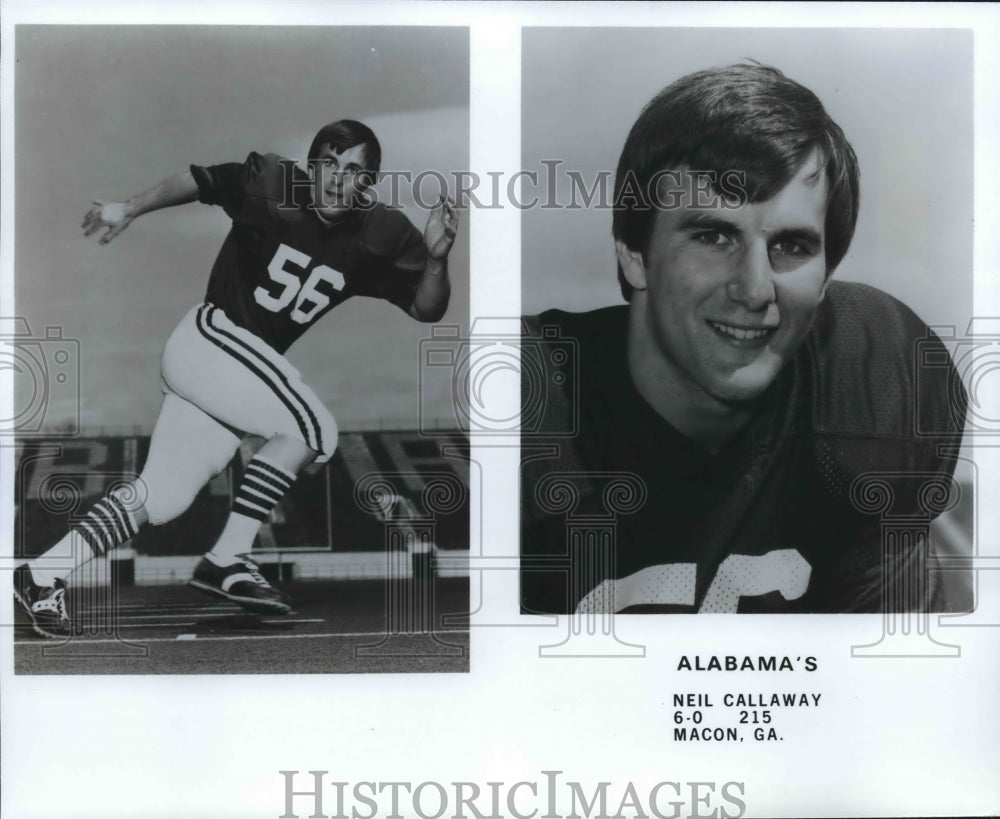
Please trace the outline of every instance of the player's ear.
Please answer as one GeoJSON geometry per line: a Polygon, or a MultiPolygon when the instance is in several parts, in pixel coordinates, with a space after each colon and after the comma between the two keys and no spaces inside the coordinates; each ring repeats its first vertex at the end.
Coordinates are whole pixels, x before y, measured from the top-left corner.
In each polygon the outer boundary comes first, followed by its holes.
{"type": "Polygon", "coordinates": [[[615,240],[615,246],[619,265],[623,275],[630,286],[635,290],[645,290],[647,286],[645,264],[641,253],[629,248],[620,240],[615,240]]]}

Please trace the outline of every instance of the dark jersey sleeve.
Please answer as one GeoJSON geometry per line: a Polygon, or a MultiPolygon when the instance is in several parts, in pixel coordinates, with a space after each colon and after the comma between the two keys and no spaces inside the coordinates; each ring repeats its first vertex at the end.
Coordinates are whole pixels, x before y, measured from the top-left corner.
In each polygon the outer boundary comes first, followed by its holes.
{"type": "Polygon", "coordinates": [[[954,589],[962,583],[961,573],[933,571],[937,561],[934,544],[921,533],[959,491],[953,480],[957,451],[961,443],[967,397],[944,345],[909,308],[883,292],[861,284],[832,284],[808,344],[812,384],[812,480],[806,481],[817,500],[809,505],[832,546],[817,571],[824,611],[879,611],[883,605],[896,610],[955,611],[964,607],[964,602],[955,599],[954,589]],[[913,531],[906,535],[898,528],[900,521],[914,521],[913,531]],[[909,548],[895,550],[900,539],[910,544],[909,548]],[[882,599],[894,589],[899,599],[882,599]]]}
{"type": "Polygon", "coordinates": [[[198,198],[202,203],[222,206],[231,218],[235,219],[248,208],[258,203],[264,204],[277,196],[281,189],[282,160],[274,154],[263,155],[252,151],[243,163],[226,163],[210,166],[191,165],[190,169],[198,188],[198,198]]]}
{"type": "Polygon", "coordinates": [[[369,295],[386,300],[406,311],[412,306],[417,285],[427,263],[427,253],[423,237],[402,212],[382,207],[376,207],[365,213],[360,240],[362,250],[371,265],[381,274],[376,278],[375,291],[369,295]]]}
{"type": "Polygon", "coordinates": [[[573,439],[578,423],[576,406],[571,397],[577,389],[575,374],[578,328],[566,329],[573,317],[556,309],[537,316],[522,316],[521,368],[522,417],[520,527],[520,604],[522,614],[566,613],[574,610],[580,596],[571,593],[567,543],[567,529],[564,517],[545,509],[546,478],[559,473],[559,484],[548,491],[574,493],[580,511],[590,506],[593,492],[583,462],[579,459],[573,439]]]}
{"type": "Polygon", "coordinates": [[[907,531],[905,524],[884,526],[880,520],[870,520],[858,526],[840,542],[835,557],[814,566],[815,586],[809,592],[807,610],[814,613],[961,612],[970,609],[970,591],[961,572],[942,569],[936,544],[931,536],[921,536],[919,523],[907,531]]]}

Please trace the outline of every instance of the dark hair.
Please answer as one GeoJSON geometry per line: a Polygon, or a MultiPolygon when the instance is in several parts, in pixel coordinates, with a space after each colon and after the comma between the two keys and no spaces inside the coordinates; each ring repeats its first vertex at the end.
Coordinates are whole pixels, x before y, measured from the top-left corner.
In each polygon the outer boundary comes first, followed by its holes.
{"type": "Polygon", "coordinates": [[[318,131],[311,144],[308,156],[310,162],[317,159],[324,145],[328,144],[338,153],[361,144],[365,150],[365,169],[372,172],[369,184],[374,182],[375,173],[380,169],[381,159],[381,148],[377,138],[372,130],[362,123],[354,120],[344,119],[325,125],[318,131]]]}
{"type": "MultiPolygon", "coordinates": [[[[627,137],[616,171],[612,235],[632,250],[646,255],[657,211],[647,203],[621,193],[627,179],[631,190],[647,191],[652,177],[663,169],[685,168],[722,174],[734,170],[745,174],[744,194],[750,203],[766,201],[782,190],[814,150],[819,150],[828,178],[825,230],[826,265],[828,277],[845,255],[854,232],[859,204],[859,172],[856,157],[840,127],[831,119],[814,93],[774,68],[753,63],[706,70],[687,75],[662,90],[645,107],[627,137]]],[[[623,295],[629,301],[632,289],[619,266],[618,275],[623,295]]]]}

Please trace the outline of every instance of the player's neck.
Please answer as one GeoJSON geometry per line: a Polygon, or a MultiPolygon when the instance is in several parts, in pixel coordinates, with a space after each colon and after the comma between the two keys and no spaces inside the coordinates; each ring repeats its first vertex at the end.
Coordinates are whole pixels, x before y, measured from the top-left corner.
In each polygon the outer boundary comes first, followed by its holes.
{"type": "Polygon", "coordinates": [[[319,210],[313,209],[312,212],[323,226],[331,228],[335,228],[341,226],[347,222],[352,211],[346,210],[335,218],[329,218],[321,214],[319,210]]]}
{"type": "Polygon", "coordinates": [[[666,359],[656,344],[651,328],[642,326],[643,318],[634,310],[630,310],[627,351],[629,373],[636,390],[656,412],[682,434],[715,455],[737,436],[752,416],[752,408],[720,401],[705,392],[674,364],[666,359]]]}

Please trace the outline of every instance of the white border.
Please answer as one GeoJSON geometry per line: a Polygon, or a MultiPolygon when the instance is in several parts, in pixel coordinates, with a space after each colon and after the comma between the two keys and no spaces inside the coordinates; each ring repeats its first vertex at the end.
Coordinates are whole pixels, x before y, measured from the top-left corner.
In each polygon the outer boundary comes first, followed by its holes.
{"type": "MultiPolygon", "coordinates": [[[[4,817],[278,816],[283,806],[279,769],[326,770],[338,780],[540,781],[542,770],[557,769],[586,784],[672,781],[745,781],[750,815],[899,815],[984,813],[1000,805],[997,686],[1000,674],[1000,640],[995,628],[952,630],[947,636],[963,645],[962,660],[858,664],[842,648],[871,636],[872,618],[789,618],[762,630],[753,618],[672,618],[668,635],[661,618],[629,619],[623,638],[650,646],[646,661],[539,661],[536,629],[474,628],[470,675],[345,677],[13,678],[8,634],[2,637],[2,810],[4,817]],[[817,678],[789,680],[789,686],[822,691],[829,704],[820,715],[788,718],[785,744],[751,753],[721,745],[683,750],[670,743],[669,698],[677,690],[719,690],[717,678],[676,679],[678,653],[816,654],[823,668],[817,678]]],[[[13,28],[16,23],[170,22],[269,25],[450,24],[472,26],[472,168],[517,168],[519,159],[519,53],[516,34],[520,25],[962,26],[976,29],[976,216],[979,227],[994,224],[998,210],[996,126],[1000,121],[996,43],[1000,41],[1000,16],[992,6],[663,4],[385,4],[288,2],[128,3],[6,2],[3,6],[2,92],[5,108],[12,98],[13,28]]],[[[474,316],[518,315],[519,232],[516,213],[471,213],[474,316]]],[[[516,541],[517,475],[515,451],[479,447],[474,452],[486,468],[483,551],[504,556],[516,541]]],[[[976,231],[976,312],[1000,315],[1000,238],[990,228],[976,231]]],[[[4,115],[0,258],[4,312],[11,303],[13,234],[12,118],[4,115]]],[[[486,623],[515,615],[512,574],[490,589],[486,623]]],[[[981,537],[996,543],[997,520],[984,517],[981,537]]],[[[775,687],[774,681],[744,680],[748,689],[775,687]]],[[[0,464],[10,475],[10,451],[3,449],[0,464]]],[[[0,614],[9,623],[10,601],[5,594],[0,614]]],[[[0,501],[10,507],[9,483],[4,482],[0,501]]],[[[12,543],[8,515],[0,536],[12,543]]]]}

